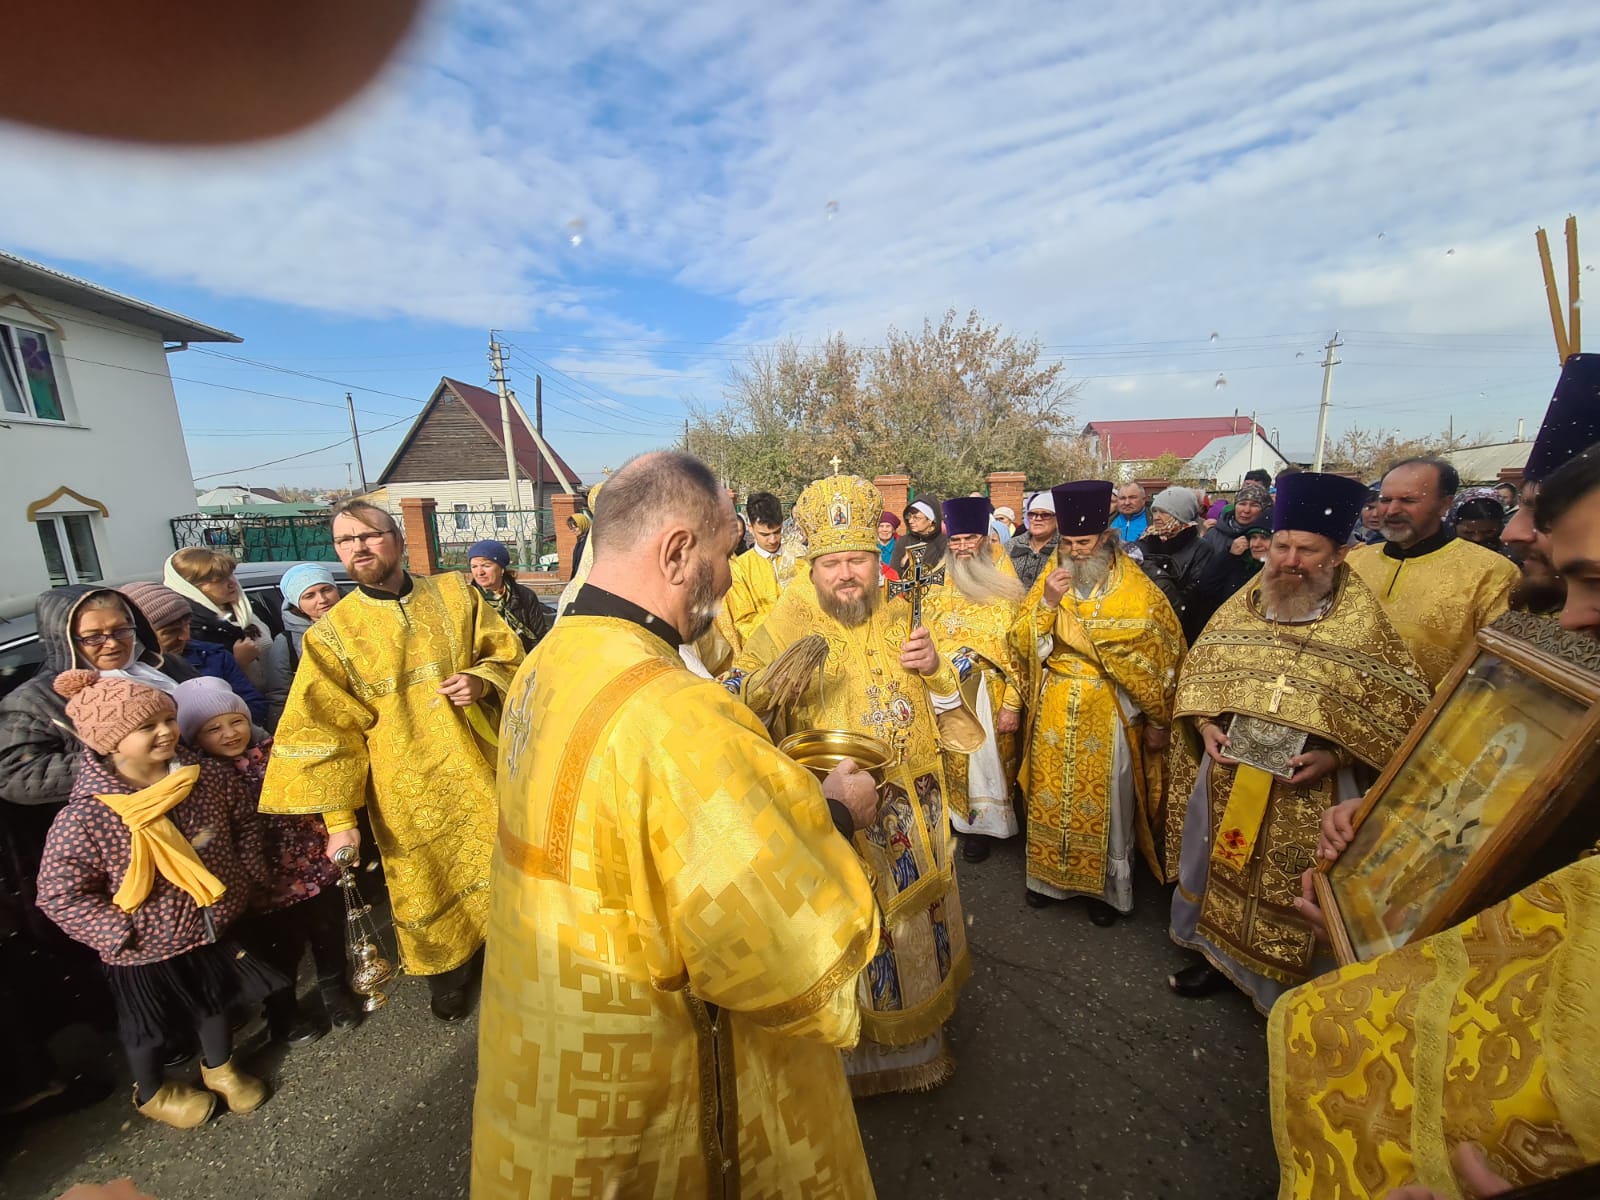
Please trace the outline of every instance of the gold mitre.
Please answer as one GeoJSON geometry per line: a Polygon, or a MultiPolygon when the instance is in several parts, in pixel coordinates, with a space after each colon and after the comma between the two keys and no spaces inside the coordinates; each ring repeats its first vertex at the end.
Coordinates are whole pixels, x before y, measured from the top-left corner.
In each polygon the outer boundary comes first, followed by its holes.
{"type": "Polygon", "coordinates": [[[805,488],[795,506],[795,517],[807,537],[807,556],[811,561],[828,554],[855,551],[876,553],[881,550],[876,535],[883,508],[881,493],[871,481],[852,475],[834,475],[814,482],[805,488]]]}

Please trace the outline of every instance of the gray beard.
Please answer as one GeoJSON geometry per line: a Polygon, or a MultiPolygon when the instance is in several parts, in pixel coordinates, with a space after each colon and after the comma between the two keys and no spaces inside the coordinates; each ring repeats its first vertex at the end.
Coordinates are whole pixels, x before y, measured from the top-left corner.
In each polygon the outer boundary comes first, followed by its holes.
{"type": "Polygon", "coordinates": [[[817,586],[816,591],[819,606],[825,614],[849,628],[855,628],[865,624],[877,609],[880,599],[880,589],[869,587],[859,599],[841,600],[823,588],[817,586]]]}
{"type": "Polygon", "coordinates": [[[690,628],[684,642],[694,644],[711,629],[723,605],[723,598],[713,596],[713,573],[709,564],[701,563],[690,585],[689,608],[690,628]]]}
{"type": "Polygon", "coordinates": [[[1262,568],[1260,589],[1263,613],[1273,620],[1284,622],[1303,622],[1318,617],[1334,589],[1336,568],[1327,568],[1302,576],[1281,573],[1268,564],[1262,568]]]}
{"type": "Polygon", "coordinates": [[[971,603],[982,605],[1002,601],[1018,603],[1024,598],[1025,592],[1019,580],[1004,573],[989,556],[987,547],[981,547],[973,557],[964,559],[953,554],[947,556],[945,566],[951,581],[963,597],[971,603]]]}
{"type": "Polygon", "coordinates": [[[1092,596],[1105,585],[1109,576],[1114,551],[1108,542],[1097,548],[1089,558],[1080,562],[1068,560],[1072,575],[1074,592],[1081,598],[1092,596]]]}

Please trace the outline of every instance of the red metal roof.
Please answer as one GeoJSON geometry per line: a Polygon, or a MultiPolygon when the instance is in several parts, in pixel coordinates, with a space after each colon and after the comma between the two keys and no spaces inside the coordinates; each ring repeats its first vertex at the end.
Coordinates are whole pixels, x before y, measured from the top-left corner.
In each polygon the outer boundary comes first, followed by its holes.
{"type": "Polygon", "coordinates": [[[1247,416],[1237,416],[1174,418],[1170,419],[1093,421],[1084,427],[1084,436],[1091,438],[1095,452],[1113,462],[1152,460],[1170,452],[1187,460],[1199,453],[1213,438],[1255,431],[1265,439],[1266,431],[1247,416]]]}
{"type": "MultiPolygon", "coordinates": [[[[503,449],[502,430],[498,393],[444,376],[442,383],[453,391],[481,422],[497,445],[503,449]]],[[[513,411],[511,423],[513,447],[519,469],[529,480],[559,488],[560,482],[545,460],[528,429],[513,411]]],[[[583,486],[580,478],[551,446],[552,455],[572,486],[579,489],[583,486]]]]}

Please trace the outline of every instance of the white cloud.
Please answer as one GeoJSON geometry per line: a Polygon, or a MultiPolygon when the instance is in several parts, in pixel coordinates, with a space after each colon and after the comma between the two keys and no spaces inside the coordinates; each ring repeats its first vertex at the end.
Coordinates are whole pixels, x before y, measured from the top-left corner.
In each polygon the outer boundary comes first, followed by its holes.
{"type": "MultiPolygon", "coordinates": [[[[152,276],[319,310],[516,328],[560,323],[613,337],[646,328],[672,337],[674,319],[613,280],[654,278],[741,309],[731,341],[844,331],[863,340],[968,305],[1050,346],[1102,346],[1068,362],[1087,382],[1082,416],[1136,392],[1151,416],[1237,406],[1308,426],[1320,383],[1320,344],[1333,329],[1494,335],[1500,340],[1405,347],[1352,331],[1335,387],[1336,426],[1386,407],[1423,426],[1448,409],[1509,423],[1539,414],[1554,364],[1530,233],[1574,210],[1600,238],[1593,62],[1600,47],[1600,5],[1575,0],[1518,12],[1494,0],[1337,0],[985,6],[922,3],[720,7],[632,1],[530,9],[518,0],[472,0],[442,14],[375,95],[320,134],[267,151],[196,155],[90,150],[15,132],[0,134],[7,169],[0,223],[25,251],[126,265],[152,276]],[[565,224],[586,221],[584,252],[570,252],[565,224]]],[[[611,340],[554,360],[600,392],[651,401],[664,414],[683,393],[713,394],[728,356],[614,355],[611,340]]]]}

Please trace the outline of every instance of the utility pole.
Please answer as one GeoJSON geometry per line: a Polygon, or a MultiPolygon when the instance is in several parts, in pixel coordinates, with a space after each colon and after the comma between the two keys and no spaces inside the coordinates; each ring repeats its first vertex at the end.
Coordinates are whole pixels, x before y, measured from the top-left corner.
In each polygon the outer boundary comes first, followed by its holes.
{"type": "MultiPolygon", "coordinates": [[[[492,379],[499,395],[502,432],[509,492],[507,521],[512,521],[521,507],[510,412],[511,400],[505,377],[501,345],[491,330],[489,348],[489,358],[492,369],[492,379]]],[[[518,560],[519,564],[529,561],[522,523],[517,521],[518,560]]]]}
{"type": "Polygon", "coordinates": [[[1324,464],[1324,449],[1330,401],[1333,367],[1341,361],[1334,357],[1335,349],[1342,345],[1337,330],[1325,347],[1326,354],[1322,365],[1324,373],[1317,430],[1315,452],[1312,467],[1312,472],[1321,472],[1324,464]]]}
{"type": "Polygon", "coordinates": [[[359,435],[351,393],[347,392],[346,398],[357,470],[360,481],[361,491],[364,495],[369,490],[364,468],[359,440],[359,435]]]}
{"type": "MultiPolygon", "coordinates": [[[[541,463],[541,468],[534,480],[535,505],[534,520],[534,538],[536,559],[542,552],[543,541],[542,520],[542,511],[544,506],[543,471],[541,463]]],[[[536,441],[543,441],[542,400],[542,374],[535,374],[535,423],[536,441]]]]}

